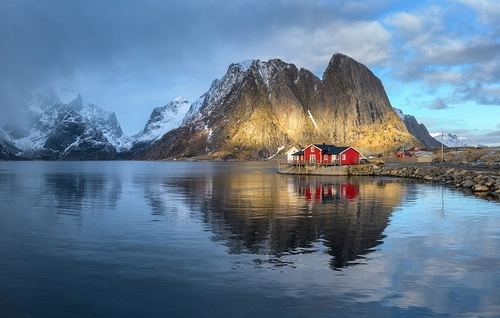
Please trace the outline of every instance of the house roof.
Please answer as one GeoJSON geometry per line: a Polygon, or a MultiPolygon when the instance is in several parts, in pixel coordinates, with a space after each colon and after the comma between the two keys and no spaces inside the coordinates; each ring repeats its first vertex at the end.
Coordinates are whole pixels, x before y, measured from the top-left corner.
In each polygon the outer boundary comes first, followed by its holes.
{"type": "Polygon", "coordinates": [[[337,155],[352,147],[338,147],[334,145],[322,144],[313,144],[314,147],[321,149],[324,153],[325,154],[335,154],[337,155]]]}
{"type": "Polygon", "coordinates": [[[304,151],[302,150],[297,152],[296,152],[291,155],[293,156],[304,155],[304,151]]]}

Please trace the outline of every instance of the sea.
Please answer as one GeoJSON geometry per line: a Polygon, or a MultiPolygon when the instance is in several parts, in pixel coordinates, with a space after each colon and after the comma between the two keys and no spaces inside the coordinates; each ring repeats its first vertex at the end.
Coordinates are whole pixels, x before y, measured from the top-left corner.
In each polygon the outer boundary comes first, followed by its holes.
{"type": "Polygon", "coordinates": [[[280,175],[277,162],[96,161],[28,161],[24,162],[0,162],[0,317],[349,317],[500,317],[500,203],[442,186],[413,180],[384,177],[353,177],[280,175]]]}

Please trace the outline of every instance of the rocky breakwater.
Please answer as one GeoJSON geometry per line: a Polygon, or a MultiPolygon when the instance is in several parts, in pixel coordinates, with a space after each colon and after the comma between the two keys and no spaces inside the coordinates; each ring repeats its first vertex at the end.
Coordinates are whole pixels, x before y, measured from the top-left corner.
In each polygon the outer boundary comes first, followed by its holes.
{"type": "Polygon", "coordinates": [[[351,166],[349,171],[350,175],[361,175],[386,176],[417,179],[429,182],[437,183],[461,189],[494,199],[500,200],[500,170],[497,168],[482,168],[455,165],[457,166],[425,165],[394,165],[394,166],[378,164],[368,164],[366,165],[351,166]]]}

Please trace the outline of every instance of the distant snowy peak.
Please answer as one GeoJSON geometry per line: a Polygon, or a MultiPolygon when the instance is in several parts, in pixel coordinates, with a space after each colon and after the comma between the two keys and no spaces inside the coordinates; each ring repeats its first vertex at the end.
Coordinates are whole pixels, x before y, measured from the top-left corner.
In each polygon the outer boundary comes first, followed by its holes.
{"type": "Polygon", "coordinates": [[[160,138],[169,131],[180,126],[189,110],[191,105],[184,97],[178,97],[164,106],[154,108],[149,119],[144,128],[139,134],[135,142],[147,142],[154,141],[160,138]]]}
{"type": "Polygon", "coordinates": [[[430,133],[430,135],[438,141],[441,142],[448,147],[470,147],[481,146],[478,142],[474,140],[470,140],[466,138],[459,136],[455,134],[438,132],[430,133]]]}
{"type": "Polygon", "coordinates": [[[409,115],[404,114],[402,110],[395,108],[394,109],[397,114],[401,119],[402,120],[404,121],[407,117],[409,115]]]}

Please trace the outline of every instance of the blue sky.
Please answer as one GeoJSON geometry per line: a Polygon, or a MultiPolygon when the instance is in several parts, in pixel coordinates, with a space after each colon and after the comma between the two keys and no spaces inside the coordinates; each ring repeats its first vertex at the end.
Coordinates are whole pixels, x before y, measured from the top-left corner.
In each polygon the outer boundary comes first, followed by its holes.
{"type": "Polygon", "coordinates": [[[222,78],[230,63],[251,59],[267,60],[277,58],[310,70],[321,77],[333,53],[342,52],[368,66],[382,81],[393,106],[413,115],[432,132],[450,132],[491,145],[500,144],[500,23],[500,0],[458,0],[424,1],[369,0],[363,1],[293,0],[270,1],[252,0],[224,1],[220,0],[124,1],[0,0],[0,106],[4,114],[12,113],[22,96],[48,86],[65,87],[81,93],[85,103],[94,103],[107,110],[115,112],[126,134],[133,134],[142,129],[154,107],[162,106],[179,95],[193,101],[205,92],[215,78],[222,78]]]}

